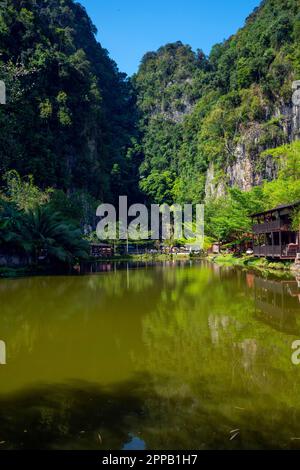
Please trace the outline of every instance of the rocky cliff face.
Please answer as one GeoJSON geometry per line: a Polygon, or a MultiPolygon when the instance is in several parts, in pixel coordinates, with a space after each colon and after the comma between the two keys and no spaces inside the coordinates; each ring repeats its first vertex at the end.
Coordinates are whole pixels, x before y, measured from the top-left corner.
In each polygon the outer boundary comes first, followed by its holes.
{"type": "Polygon", "coordinates": [[[291,119],[291,129],[290,133],[291,133],[292,140],[295,140],[300,139],[300,81],[297,81],[293,83],[293,91],[291,119]]]}
{"type": "Polygon", "coordinates": [[[270,136],[267,145],[263,138],[265,133],[264,126],[253,122],[243,134],[235,148],[233,157],[227,163],[224,168],[224,173],[220,179],[214,165],[210,163],[207,173],[205,191],[206,199],[219,198],[225,194],[227,186],[232,187],[236,186],[245,191],[249,190],[254,186],[262,184],[264,180],[271,181],[277,177],[278,170],[276,162],[271,156],[262,157],[261,154],[268,148],[274,148],[285,143],[291,142],[300,138],[300,100],[295,96],[295,92],[300,94],[300,81],[293,84],[294,98],[289,105],[285,104],[281,104],[277,105],[271,118],[278,121],[278,131],[270,136]]]}

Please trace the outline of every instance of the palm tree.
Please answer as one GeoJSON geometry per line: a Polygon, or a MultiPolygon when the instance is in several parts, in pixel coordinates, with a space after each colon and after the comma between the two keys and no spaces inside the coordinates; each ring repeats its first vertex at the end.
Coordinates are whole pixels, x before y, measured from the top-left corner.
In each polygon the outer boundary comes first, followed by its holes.
{"type": "Polygon", "coordinates": [[[20,236],[16,233],[14,229],[16,220],[20,217],[20,212],[17,211],[16,207],[12,204],[0,198],[0,245],[6,248],[9,247],[11,248],[18,245],[21,240],[20,236]]]}
{"type": "Polygon", "coordinates": [[[19,243],[26,253],[30,254],[37,265],[40,260],[46,260],[52,262],[57,262],[70,265],[77,259],[82,259],[87,258],[89,251],[89,245],[86,241],[82,239],[81,230],[68,221],[63,220],[61,214],[54,212],[48,205],[43,205],[22,214],[22,216],[15,221],[15,231],[19,239],[19,243]]]}

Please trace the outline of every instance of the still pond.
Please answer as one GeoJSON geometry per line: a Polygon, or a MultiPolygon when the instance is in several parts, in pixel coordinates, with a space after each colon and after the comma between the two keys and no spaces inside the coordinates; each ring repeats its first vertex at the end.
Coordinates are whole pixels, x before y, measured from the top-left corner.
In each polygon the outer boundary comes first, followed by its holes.
{"type": "Polygon", "coordinates": [[[63,277],[37,277],[0,281],[0,449],[220,449],[300,448],[300,366],[292,363],[292,343],[300,337],[300,280],[293,278],[275,279],[229,267],[221,267],[206,263],[170,263],[143,266],[119,266],[110,264],[94,267],[87,275],[63,277]]]}

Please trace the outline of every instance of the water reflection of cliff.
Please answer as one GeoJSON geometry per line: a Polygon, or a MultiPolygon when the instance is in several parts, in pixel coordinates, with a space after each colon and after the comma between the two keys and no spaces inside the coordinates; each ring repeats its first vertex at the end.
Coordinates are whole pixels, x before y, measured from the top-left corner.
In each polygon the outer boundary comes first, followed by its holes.
{"type": "Polygon", "coordinates": [[[255,309],[256,316],[278,330],[291,334],[298,334],[300,331],[300,280],[290,280],[282,281],[266,279],[255,276],[254,283],[255,309]]]}

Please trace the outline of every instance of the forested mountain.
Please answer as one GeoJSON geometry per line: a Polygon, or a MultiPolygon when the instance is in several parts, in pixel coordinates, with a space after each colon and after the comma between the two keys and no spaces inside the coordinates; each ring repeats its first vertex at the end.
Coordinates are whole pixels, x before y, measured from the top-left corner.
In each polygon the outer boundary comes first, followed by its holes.
{"type": "Polygon", "coordinates": [[[299,108],[292,105],[292,81],[300,78],[300,0],[265,0],[247,19],[245,27],[223,43],[214,46],[208,58],[200,51],[195,52],[180,42],[167,45],[154,52],[146,54],[133,81],[137,92],[142,138],[143,162],[140,169],[141,177],[140,186],[149,197],[157,201],[196,202],[225,194],[226,187],[237,186],[246,191],[265,180],[272,180],[278,176],[278,161],[263,151],[292,141],[298,136],[300,127],[299,108]]]}
{"type": "Polygon", "coordinates": [[[119,194],[129,194],[134,201],[145,197],[154,202],[198,202],[224,195],[228,187],[238,187],[246,191],[278,176],[281,168],[273,153],[263,152],[292,141],[300,134],[300,108],[292,105],[292,82],[300,77],[300,0],[265,0],[248,18],[245,26],[229,39],[214,46],[208,58],[200,49],[195,51],[179,42],[161,47],[158,51],[147,53],[142,60],[138,73],[130,79],[118,71],[116,65],[95,38],[95,29],[84,8],[72,0],[8,0],[8,6],[0,9],[0,75],[7,85],[7,104],[0,107],[0,175],[14,168],[22,176],[31,174],[41,189],[52,187],[69,193],[87,194],[98,200],[115,201],[119,194]]]}
{"type": "Polygon", "coordinates": [[[135,107],[131,86],[125,75],[119,72],[116,65],[109,57],[108,53],[95,39],[95,29],[84,8],[72,0],[8,0],[7,6],[0,7],[0,78],[5,81],[7,90],[7,105],[0,107],[0,175],[13,168],[23,175],[32,174],[37,184],[44,189],[49,186],[71,192],[76,190],[87,192],[96,198],[108,201],[114,200],[114,195],[125,193],[136,186],[136,172],[132,165],[128,150],[135,135],[135,107]]]}

